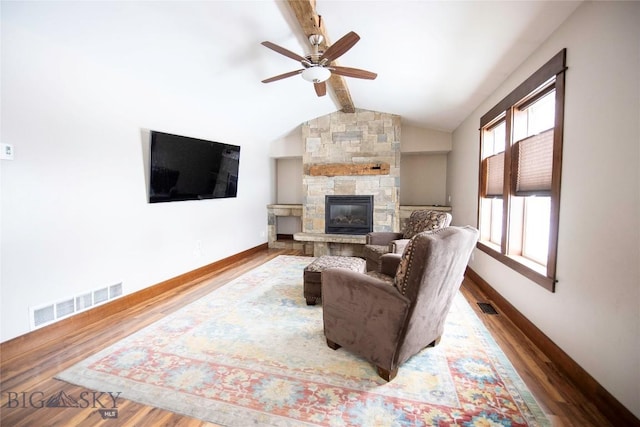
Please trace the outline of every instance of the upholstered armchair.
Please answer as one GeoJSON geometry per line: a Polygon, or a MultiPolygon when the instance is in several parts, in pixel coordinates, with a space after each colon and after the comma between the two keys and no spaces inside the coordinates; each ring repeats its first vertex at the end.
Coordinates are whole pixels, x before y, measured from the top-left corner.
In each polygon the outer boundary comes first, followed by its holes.
{"type": "Polygon", "coordinates": [[[437,345],[443,333],[445,321],[455,295],[461,285],[466,266],[479,234],[474,227],[447,227],[436,231],[419,233],[410,240],[403,254],[386,254],[382,256],[382,271],[361,273],[339,268],[330,268],[322,272],[322,288],[324,332],[328,346],[335,350],[341,347],[366,359],[376,366],[378,374],[389,382],[397,375],[399,366],[424,348],[437,345]]]}
{"type": "Polygon", "coordinates": [[[411,213],[403,232],[371,232],[366,235],[366,243],[363,250],[363,257],[365,258],[367,271],[380,271],[380,267],[381,256],[387,253],[393,253],[402,254],[403,251],[410,238],[419,233],[424,231],[435,230],[449,226],[451,222],[452,217],[450,213],[432,210],[416,210],[411,213]]]}

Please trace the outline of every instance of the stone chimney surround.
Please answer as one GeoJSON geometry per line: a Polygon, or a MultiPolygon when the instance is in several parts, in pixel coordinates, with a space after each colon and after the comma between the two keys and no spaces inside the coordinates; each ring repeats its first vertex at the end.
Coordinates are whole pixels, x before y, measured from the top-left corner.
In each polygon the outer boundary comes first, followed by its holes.
{"type": "Polygon", "coordinates": [[[373,195],[374,201],[373,231],[395,231],[399,229],[400,146],[400,116],[365,110],[356,110],[355,114],[337,112],[308,121],[302,125],[302,137],[304,146],[303,163],[303,198],[302,229],[303,233],[325,233],[325,195],[373,195]]]}

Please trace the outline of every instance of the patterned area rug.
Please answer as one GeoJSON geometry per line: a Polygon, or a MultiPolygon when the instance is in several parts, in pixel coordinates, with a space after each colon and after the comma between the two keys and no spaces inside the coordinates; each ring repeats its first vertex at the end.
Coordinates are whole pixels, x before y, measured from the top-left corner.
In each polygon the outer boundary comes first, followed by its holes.
{"type": "Polygon", "coordinates": [[[424,350],[400,367],[398,375],[390,384],[379,378],[372,365],[342,349],[335,351],[327,347],[323,334],[321,305],[306,306],[302,290],[302,269],[314,259],[307,257],[279,256],[191,304],[59,374],[57,378],[97,391],[121,392],[120,397],[227,426],[267,425],[282,426],[320,425],[327,426],[438,426],[447,425],[488,426],[551,425],[525,385],[463,297],[459,293],[448,317],[444,336],[438,346],[424,350]]]}

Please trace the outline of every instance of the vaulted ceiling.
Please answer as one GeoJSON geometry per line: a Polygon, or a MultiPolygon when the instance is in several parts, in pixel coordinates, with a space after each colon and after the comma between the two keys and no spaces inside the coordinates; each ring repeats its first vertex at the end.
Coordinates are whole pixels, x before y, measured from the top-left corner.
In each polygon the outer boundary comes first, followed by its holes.
{"type": "MultiPolygon", "coordinates": [[[[343,77],[355,107],[398,114],[406,124],[449,131],[454,130],[475,108],[575,10],[580,2],[510,1],[489,2],[485,1],[317,1],[315,7],[328,37],[333,43],[350,31],[357,32],[362,39],[339,59],[340,65],[366,69],[378,73],[377,79],[372,81],[343,77]]],[[[313,85],[296,76],[269,84],[264,90],[268,94],[275,92],[283,102],[301,103],[338,110],[344,106],[344,101],[329,89],[331,104],[315,95],[313,85]]],[[[270,41],[302,55],[310,53],[311,47],[300,24],[300,13],[286,3],[314,4],[314,0],[298,2],[294,0],[277,4],[288,27],[264,37],[270,41]]],[[[260,64],[266,71],[265,77],[299,68],[294,61],[265,49],[259,55],[260,64]]]]}
{"type": "MultiPolygon", "coordinates": [[[[39,41],[38,48],[13,52],[21,47],[3,39],[3,51],[25,62],[24,73],[32,73],[38,68],[42,74],[32,80],[47,92],[58,90],[70,97],[66,79],[94,84],[96,88],[132,86],[137,94],[154,96],[168,108],[192,118],[191,129],[174,128],[170,122],[141,121],[138,125],[158,128],[162,130],[229,141],[267,143],[289,133],[305,121],[343,109],[343,100],[336,97],[331,83],[326,97],[317,97],[312,84],[296,76],[266,84],[261,80],[301,68],[299,63],[261,45],[266,40],[304,56],[312,49],[289,0],[263,0],[243,1],[219,0],[215,1],[123,2],[3,2],[3,25],[15,26],[17,32],[39,41]],[[198,128],[203,122],[198,113],[217,125],[220,135],[198,128]]],[[[577,1],[493,1],[325,0],[305,0],[295,6],[311,5],[322,19],[327,38],[333,43],[352,30],[362,38],[338,60],[341,65],[377,72],[375,81],[344,77],[354,107],[401,115],[403,123],[451,132],[581,4],[577,1]]]]}

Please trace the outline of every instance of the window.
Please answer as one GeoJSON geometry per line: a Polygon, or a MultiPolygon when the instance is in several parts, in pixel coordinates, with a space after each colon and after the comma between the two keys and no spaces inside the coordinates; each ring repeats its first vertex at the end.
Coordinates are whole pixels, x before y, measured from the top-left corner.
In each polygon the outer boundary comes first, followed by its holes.
{"type": "Polygon", "coordinates": [[[480,161],[479,224],[480,234],[479,248],[510,267],[551,291],[555,290],[558,227],[564,107],[564,72],[566,68],[566,49],[565,48],[481,118],[480,129],[480,161]]]}
{"type": "Polygon", "coordinates": [[[502,201],[503,191],[504,160],[505,144],[505,134],[506,124],[503,118],[492,126],[488,127],[484,132],[483,144],[482,148],[484,156],[482,167],[486,172],[482,175],[485,180],[483,195],[481,209],[484,214],[481,218],[482,220],[480,228],[483,239],[498,247],[500,246],[502,235],[502,219],[503,205],[502,201]]]}

